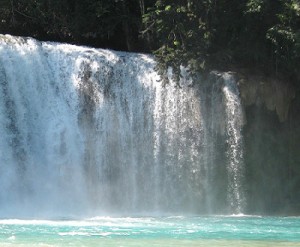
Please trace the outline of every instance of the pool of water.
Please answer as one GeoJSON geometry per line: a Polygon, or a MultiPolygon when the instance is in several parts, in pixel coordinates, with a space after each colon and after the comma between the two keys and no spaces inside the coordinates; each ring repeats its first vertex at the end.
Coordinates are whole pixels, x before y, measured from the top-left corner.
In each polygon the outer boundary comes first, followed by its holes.
{"type": "Polygon", "coordinates": [[[0,220],[0,246],[6,247],[21,246],[27,247],[34,246],[48,247],[75,246],[140,246],[144,247],[149,246],[260,246],[300,246],[300,217],[274,217],[230,216],[188,217],[177,216],[175,217],[124,217],[120,218],[104,217],[98,217],[89,219],[73,220],[27,220],[5,219],[0,220]]]}

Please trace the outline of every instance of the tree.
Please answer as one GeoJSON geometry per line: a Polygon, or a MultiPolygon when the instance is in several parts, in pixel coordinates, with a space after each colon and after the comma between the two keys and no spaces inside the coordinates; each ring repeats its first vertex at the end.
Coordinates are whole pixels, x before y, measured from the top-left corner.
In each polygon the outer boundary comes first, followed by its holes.
{"type": "Polygon", "coordinates": [[[211,19],[215,9],[215,1],[207,1],[189,0],[185,1],[179,0],[174,1],[168,0],[164,1],[158,0],[153,8],[149,9],[148,13],[144,15],[143,20],[146,27],[144,33],[150,33],[152,37],[152,41],[157,48],[154,53],[160,62],[161,70],[165,70],[169,66],[173,67],[175,76],[178,78],[180,71],[180,65],[190,66],[192,71],[205,69],[208,56],[208,52],[211,47],[211,41],[215,31],[211,25],[211,19]]]}
{"type": "Polygon", "coordinates": [[[298,0],[157,0],[14,0],[0,0],[0,32],[10,33],[15,35],[32,36],[42,40],[54,40],[121,50],[147,52],[152,49],[159,63],[159,68],[162,73],[171,65],[177,80],[180,74],[180,64],[188,67],[191,72],[205,72],[214,69],[238,69],[242,67],[258,70],[267,74],[283,75],[293,80],[300,80],[300,74],[298,67],[300,56],[300,4],[298,0]]]}
{"type": "Polygon", "coordinates": [[[160,64],[160,71],[164,70],[169,66],[173,67],[178,79],[180,64],[189,67],[192,72],[207,71],[214,69],[238,69],[244,67],[255,69],[267,74],[283,75],[290,78],[300,77],[297,67],[299,60],[300,35],[299,12],[299,0],[234,0],[230,1],[220,0],[178,0],[174,1],[168,0],[157,0],[154,7],[145,14],[143,20],[146,27],[144,32],[151,36],[154,52],[160,64]]]}
{"type": "Polygon", "coordinates": [[[289,0],[285,1],[281,0],[280,2],[282,7],[281,8],[276,15],[277,21],[267,32],[266,38],[272,43],[272,47],[274,55],[276,73],[281,70],[286,73],[291,75],[296,74],[300,79],[300,75],[298,66],[300,63],[300,2],[297,0],[289,0]]]}
{"type": "Polygon", "coordinates": [[[96,46],[106,47],[130,51],[139,49],[138,44],[142,40],[139,40],[139,32],[142,27],[142,16],[148,3],[146,0],[76,0],[29,0],[25,1],[19,0],[2,0],[0,3],[0,11],[2,18],[0,25],[0,31],[18,35],[26,35],[36,37],[43,40],[49,40],[66,41],[81,44],[88,44],[96,46]]]}

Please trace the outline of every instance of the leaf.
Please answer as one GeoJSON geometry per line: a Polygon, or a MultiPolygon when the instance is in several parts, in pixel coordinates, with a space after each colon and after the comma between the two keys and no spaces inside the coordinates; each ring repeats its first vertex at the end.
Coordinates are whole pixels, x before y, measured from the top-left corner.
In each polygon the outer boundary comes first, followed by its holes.
{"type": "Polygon", "coordinates": [[[169,11],[173,8],[172,7],[171,5],[167,5],[165,8],[165,11],[169,11]]]}

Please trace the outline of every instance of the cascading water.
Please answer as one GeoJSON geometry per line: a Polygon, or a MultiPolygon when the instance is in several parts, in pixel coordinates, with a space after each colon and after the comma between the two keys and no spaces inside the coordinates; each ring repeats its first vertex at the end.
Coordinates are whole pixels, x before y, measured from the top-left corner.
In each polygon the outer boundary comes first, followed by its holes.
{"type": "Polygon", "coordinates": [[[230,182],[228,186],[228,196],[231,208],[233,210],[237,213],[242,213],[244,207],[245,199],[243,193],[242,185],[243,173],[243,142],[241,132],[242,134],[243,118],[243,114],[238,90],[235,84],[233,76],[227,73],[223,75],[225,84],[222,90],[224,94],[226,101],[226,133],[228,138],[227,141],[229,147],[227,151],[228,162],[227,164],[228,178],[230,182]]]}
{"type": "Polygon", "coordinates": [[[193,87],[187,76],[181,79],[179,88],[172,81],[164,87],[154,69],[155,64],[151,56],[139,54],[133,54],[59,44],[1,35],[0,42],[0,217],[25,217],[78,216],[82,215],[187,214],[242,213],[244,201],[242,184],[243,170],[243,142],[241,134],[243,118],[237,87],[231,75],[213,73],[210,80],[202,80],[193,87]]]}

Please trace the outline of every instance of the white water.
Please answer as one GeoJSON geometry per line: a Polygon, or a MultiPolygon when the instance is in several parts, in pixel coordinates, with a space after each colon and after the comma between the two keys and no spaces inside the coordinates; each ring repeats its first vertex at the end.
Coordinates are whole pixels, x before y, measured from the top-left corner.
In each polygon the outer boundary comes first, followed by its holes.
{"type": "Polygon", "coordinates": [[[184,77],[180,83],[183,88],[178,88],[173,82],[163,87],[154,68],[155,64],[151,56],[139,54],[132,54],[53,43],[43,43],[33,40],[0,35],[0,213],[0,217],[46,217],[100,215],[155,215],[180,213],[187,214],[230,213],[242,213],[244,205],[244,199],[242,183],[243,169],[242,111],[237,88],[233,78],[227,74],[213,74],[211,81],[200,80],[194,88],[190,86],[190,79],[184,77]]]}

